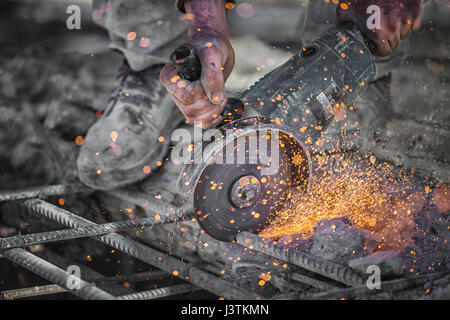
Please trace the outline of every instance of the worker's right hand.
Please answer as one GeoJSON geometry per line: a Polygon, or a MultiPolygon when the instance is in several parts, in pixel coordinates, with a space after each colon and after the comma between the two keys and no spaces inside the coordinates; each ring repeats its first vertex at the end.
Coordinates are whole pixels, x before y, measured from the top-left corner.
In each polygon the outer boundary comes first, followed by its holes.
{"type": "Polygon", "coordinates": [[[234,52],[231,46],[228,34],[225,15],[225,9],[223,0],[201,1],[189,0],[184,3],[188,15],[192,13],[192,18],[189,22],[188,43],[195,47],[200,59],[202,67],[201,80],[190,82],[180,78],[175,68],[170,62],[163,67],[160,76],[161,82],[172,96],[174,101],[189,123],[201,123],[203,129],[213,128],[223,120],[220,115],[226,103],[224,84],[231,72],[234,65],[234,52]]]}
{"type": "Polygon", "coordinates": [[[373,49],[373,53],[378,56],[385,56],[391,53],[399,44],[401,39],[406,38],[411,32],[419,28],[422,14],[423,0],[410,0],[406,1],[396,0],[349,0],[347,1],[340,1],[340,5],[338,8],[338,21],[342,23],[350,21],[356,24],[361,30],[365,30],[366,35],[375,45],[373,49]],[[380,10],[380,28],[368,29],[367,22],[369,15],[367,11],[370,6],[377,6],[380,10]]]}

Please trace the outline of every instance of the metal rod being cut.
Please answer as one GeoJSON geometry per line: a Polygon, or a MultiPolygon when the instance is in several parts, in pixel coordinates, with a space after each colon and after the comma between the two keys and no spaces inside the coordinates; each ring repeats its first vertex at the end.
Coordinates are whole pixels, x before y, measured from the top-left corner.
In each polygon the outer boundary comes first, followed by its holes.
{"type": "Polygon", "coordinates": [[[363,276],[352,269],[321,258],[302,251],[292,249],[280,244],[276,244],[272,241],[248,232],[242,232],[237,234],[236,239],[237,243],[249,248],[288,262],[305,269],[329,278],[351,286],[359,286],[366,282],[363,276]]]}

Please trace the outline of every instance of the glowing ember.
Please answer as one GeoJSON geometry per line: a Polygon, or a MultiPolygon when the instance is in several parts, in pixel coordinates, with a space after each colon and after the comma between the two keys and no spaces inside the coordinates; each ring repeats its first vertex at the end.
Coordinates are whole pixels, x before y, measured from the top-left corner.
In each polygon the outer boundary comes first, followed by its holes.
{"type": "Polygon", "coordinates": [[[81,136],[77,136],[75,139],[75,143],[79,146],[81,146],[83,143],[83,137],[81,136]]]}
{"type": "Polygon", "coordinates": [[[118,133],[117,131],[113,131],[110,133],[110,137],[113,142],[117,142],[116,141],[118,137],[118,133]]]}
{"type": "Polygon", "coordinates": [[[129,32],[127,35],[127,40],[131,41],[135,39],[137,35],[135,32],[129,32]]]}
{"type": "Polygon", "coordinates": [[[301,234],[306,238],[313,234],[317,222],[324,219],[329,219],[347,216],[355,227],[374,233],[380,237],[381,243],[378,248],[385,250],[389,249],[400,251],[408,244],[415,229],[414,214],[422,209],[425,202],[424,193],[416,188],[408,175],[403,172],[398,172],[390,165],[386,163],[375,165],[372,157],[365,159],[341,155],[317,156],[317,167],[311,178],[311,184],[307,193],[295,189],[291,190],[284,209],[278,213],[274,221],[259,235],[270,238],[277,239],[284,235],[301,234]]]}
{"type": "Polygon", "coordinates": [[[151,170],[150,166],[147,165],[143,167],[143,171],[145,174],[149,174],[151,171],[151,170]]]}

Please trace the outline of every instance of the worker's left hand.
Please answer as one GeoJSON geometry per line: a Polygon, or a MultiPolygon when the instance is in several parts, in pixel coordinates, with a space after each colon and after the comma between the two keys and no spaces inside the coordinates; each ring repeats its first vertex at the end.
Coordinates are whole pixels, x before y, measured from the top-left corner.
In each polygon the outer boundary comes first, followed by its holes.
{"type": "Polygon", "coordinates": [[[341,0],[338,9],[338,21],[341,23],[350,21],[355,23],[375,45],[373,52],[376,55],[383,56],[387,55],[398,46],[400,40],[406,38],[410,32],[419,28],[421,19],[422,12],[423,0],[351,0],[347,1],[341,0]],[[373,13],[367,13],[368,6],[377,5],[380,9],[380,28],[369,29],[367,22],[373,13]]]}
{"type": "Polygon", "coordinates": [[[234,66],[234,52],[230,42],[226,17],[226,8],[223,0],[184,0],[184,6],[189,17],[188,30],[188,43],[196,49],[202,67],[201,80],[190,82],[180,78],[174,66],[169,62],[162,70],[160,74],[160,80],[171,95],[175,103],[186,118],[188,122],[192,124],[196,123],[201,125],[204,130],[217,126],[223,120],[221,115],[227,100],[225,94],[225,83],[234,66]]]}

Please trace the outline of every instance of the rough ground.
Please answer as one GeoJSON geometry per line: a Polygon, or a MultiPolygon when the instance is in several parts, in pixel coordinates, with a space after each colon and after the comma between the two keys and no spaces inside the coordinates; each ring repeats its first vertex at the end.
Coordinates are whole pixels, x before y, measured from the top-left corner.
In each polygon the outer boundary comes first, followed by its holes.
{"type": "MultiPolygon", "coordinates": [[[[17,6],[9,11],[0,9],[0,174],[0,191],[53,183],[68,183],[77,181],[75,162],[79,147],[76,142],[77,137],[83,137],[89,127],[103,111],[109,92],[113,86],[116,70],[121,66],[121,56],[107,50],[107,37],[104,31],[88,23],[79,31],[68,31],[63,24],[64,6],[36,1],[33,6],[17,6]],[[45,16],[49,8],[58,14],[45,16]],[[35,28],[29,28],[31,22],[35,28]]],[[[393,70],[390,91],[392,108],[379,135],[369,149],[379,161],[389,161],[401,168],[411,170],[423,181],[450,184],[449,152],[450,148],[449,130],[450,60],[450,25],[446,19],[450,10],[442,0],[435,10],[426,13],[422,29],[410,38],[411,52],[405,63],[393,70]]],[[[432,206],[426,210],[427,215],[417,219],[418,230],[411,245],[404,253],[404,270],[410,265],[421,265],[414,273],[445,270],[450,265],[448,198],[444,209],[432,206]]],[[[232,91],[240,91],[288,58],[297,44],[291,40],[273,45],[249,34],[232,38],[238,61],[227,88],[232,91]]],[[[145,215],[138,207],[100,193],[89,196],[65,196],[65,208],[83,214],[99,222],[115,219],[145,215]]],[[[213,242],[200,232],[195,224],[186,224],[181,237],[191,241],[185,247],[194,260],[223,261],[238,254],[231,249],[222,254],[223,245],[213,242]],[[209,247],[203,245],[208,242],[216,244],[209,247]]],[[[1,205],[0,210],[2,235],[16,232],[2,226],[7,225],[26,232],[42,231],[42,223],[28,218],[20,212],[1,205]]],[[[69,255],[86,263],[86,251],[91,256],[104,258],[105,250],[87,240],[69,244],[65,250],[54,248],[62,255],[69,255]]],[[[112,274],[139,267],[131,259],[129,266],[124,266],[124,257],[121,266],[105,263],[103,267],[112,274]]],[[[32,277],[28,275],[14,282],[0,284],[0,288],[22,287],[27,285],[32,277]]],[[[154,176],[137,187],[154,197],[154,176]]],[[[176,176],[176,168],[171,168],[165,176],[167,180],[165,191],[170,190],[176,176]]],[[[166,241],[168,230],[160,230],[160,236],[150,235],[166,241]]],[[[0,268],[8,266],[3,261],[0,268]]],[[[119,257],[107,257],[113,261],[119,257]]],[[[58,203],[57,197],[51,201],[58,203]]]]}

